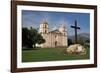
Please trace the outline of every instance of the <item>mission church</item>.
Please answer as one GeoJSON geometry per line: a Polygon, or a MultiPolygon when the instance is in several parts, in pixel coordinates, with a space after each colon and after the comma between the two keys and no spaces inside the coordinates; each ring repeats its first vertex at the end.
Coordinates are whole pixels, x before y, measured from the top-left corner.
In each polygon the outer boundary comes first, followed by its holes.
{"type": "Polygon", "coordinates": [[[49,26],[47,21],[45,20],[43,20],[39,27],[39,31],[38,32],[42,35],[46,42],[42,44],[36,46],[43,47],[67,47],[68,45],[68,40],[67,33],[65,29],[66,29],[64,25],[62,24],[61,26],[54,30],[49,31],[48,25],[49,26]]]}

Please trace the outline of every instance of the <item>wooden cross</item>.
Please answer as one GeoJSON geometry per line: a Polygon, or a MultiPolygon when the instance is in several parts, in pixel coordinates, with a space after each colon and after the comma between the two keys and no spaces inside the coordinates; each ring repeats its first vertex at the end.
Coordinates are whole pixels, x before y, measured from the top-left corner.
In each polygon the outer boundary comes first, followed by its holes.
{"type": "Polygon", "coordinates": [[[79,29],[81,28],[77,26],[77,21],[75,19],[75,26],[72,26],[70,27],[75,29],[75,44],[77,44],[77,29],[79,29]]]}

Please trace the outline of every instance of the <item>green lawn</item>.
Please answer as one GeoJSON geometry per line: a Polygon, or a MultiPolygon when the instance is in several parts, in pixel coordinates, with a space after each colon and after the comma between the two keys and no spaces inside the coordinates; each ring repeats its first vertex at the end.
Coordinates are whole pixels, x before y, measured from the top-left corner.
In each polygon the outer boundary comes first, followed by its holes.
{"type": "Polygon", "coordinates": [[[64,60],[78,60],[85,59],[89,59],[89,49],[87,49],[87,54],[85,55],[66,55],[64,54],[65,48],[36,48],[35,50],[33,49],[26,48],[30,50],[22,50],[22,62],[31,62],[44,61],[51,61],[64,60]]]}

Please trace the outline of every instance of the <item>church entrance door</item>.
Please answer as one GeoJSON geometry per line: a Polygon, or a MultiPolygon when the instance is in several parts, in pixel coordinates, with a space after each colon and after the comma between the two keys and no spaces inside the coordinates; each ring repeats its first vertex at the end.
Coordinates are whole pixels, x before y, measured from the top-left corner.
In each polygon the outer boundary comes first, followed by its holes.
{"type": "Polygon", "coordinates": [[[55,41],[55,48],[57,45],[57,41],[55,41]]]}

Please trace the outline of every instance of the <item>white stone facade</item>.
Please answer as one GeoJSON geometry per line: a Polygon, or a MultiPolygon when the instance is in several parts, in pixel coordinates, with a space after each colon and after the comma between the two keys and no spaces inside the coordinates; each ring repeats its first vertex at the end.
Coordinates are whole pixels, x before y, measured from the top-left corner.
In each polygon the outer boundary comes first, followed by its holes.
{"type": "Polygon", "coordinates": [[[62,25],[60,25],[62,26],[57,29],[50,31],[48,31],[48,23],[45,21],[43,21],[40,25],[39,29],[39,33],[42,35],[46,42],[40,45],[37,46],[44,47],[67,47],[68,45],[67,36],[67,32],[65,31],[65,27],[62,25]]]}

